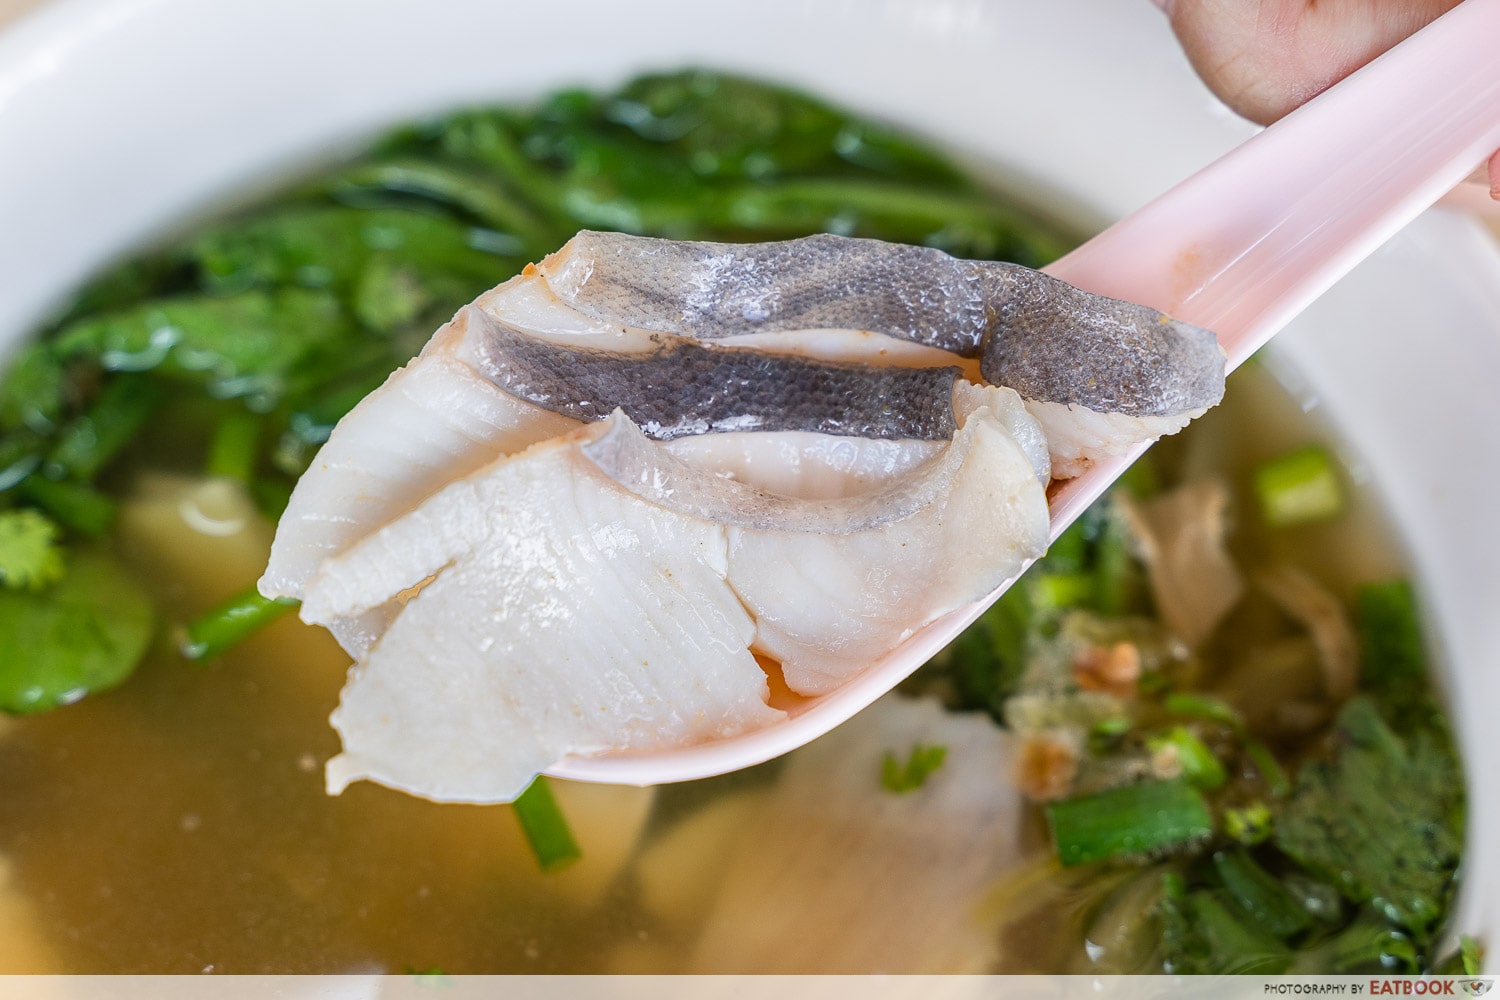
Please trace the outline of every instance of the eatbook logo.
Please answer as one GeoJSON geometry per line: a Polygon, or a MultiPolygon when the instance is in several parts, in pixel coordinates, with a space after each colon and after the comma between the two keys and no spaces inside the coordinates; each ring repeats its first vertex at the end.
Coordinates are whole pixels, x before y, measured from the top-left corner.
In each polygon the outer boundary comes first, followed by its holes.
{"type": "Polygon", "coordinates": [[[1468,996],[1479,997],[1486,995],[1491,990],[1493,983],[1488,980],[1475,979],[1461,982],[1461,988],[1468,996]]]}

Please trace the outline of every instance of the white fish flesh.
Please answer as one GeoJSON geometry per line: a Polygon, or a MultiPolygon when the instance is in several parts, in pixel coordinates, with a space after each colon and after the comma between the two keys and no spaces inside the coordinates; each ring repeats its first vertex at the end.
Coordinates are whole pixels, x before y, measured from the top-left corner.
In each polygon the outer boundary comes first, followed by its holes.
{"type": "Polygon", "coordinates": [[[647,438],[620,412],[462,478],[323,565],[306,588],[302,614],[310,622],[332,623],[396,604],[389,626],[355,667],[333,719],[345,749],[327,768],[332,791],[362,777],[443,801],[498,801],[518,795],[535,774],[568,755],[674,746],[733,735],[778,720],[756,652],[778,658],[791,690],[812,695],[836,685],[926,622],[988,592],[1046,547],[1046,500],[1030,459],[986,406],[962,415],[962,426],[939,455],[875,492],[835,499],[797,500],[696,470],[647,438]]]}
{"type": "Polygon", "coordinates": [[[783,717],[769,702],[768,668],[799,696],[830,692],[928,622],[985,595],[1044,551],[1048,527],[1045,488],[1055,474],[1184,422],[1222,391],[1223,361],[1211,336],[1142,308],[1095,297],[1019,267],[958,261],[930,250],[831,237],[740,247],[581,233],[562,250],[459,311],[416,358],[341,420],[297,487],[279,526],[261,592],[302,599],[304,619],[327,626],[357,661],[334,719],[345,749],[328,767],[330,790],[364,777],[440,800],[493,801],[514,797],[535,774],[569,755],[681,745],[743,733],[783,717]],[[1023,391],[979,381],[1015,377],[1023,391]]]}

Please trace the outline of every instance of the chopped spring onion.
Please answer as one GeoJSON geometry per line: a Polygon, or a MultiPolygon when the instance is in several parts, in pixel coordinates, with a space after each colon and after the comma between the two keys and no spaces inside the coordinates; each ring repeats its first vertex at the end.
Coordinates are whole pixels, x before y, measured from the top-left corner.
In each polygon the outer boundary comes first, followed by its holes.
{"type": "Polygon", "coordinates": [[[1250,740],[1245,743],[1245,752],[1265,782],[1269,793],[1272,797],[1281,798],[1291,793],[1292,784],[1289,776],[1266,745],[1258,741],[1250,740]]]}
{"type": "Polygon", "coordinates": [[[201,661],[215,658],[246,637],[297,606],[297,601],[289,599],[272,599],[264,597],[252,585],[201,617],[189,625],[179,646],[180,653],[187,659],[201,661]]]}
{"type": "Polygon", "coordinates": [[[1345,507],[1344,491],[1335,460],[1323,447],[1309,446],[1279,457],[1259,467],[1254,474],[1254,484],[1263,520],[1272,527],[1288,527],[1330,518],[1340,513],[1345,507]]]}
{"type": "Polygon", "coordinates": [[[1147,747],[1153,754],[1164,753],[1174,754],[1179,765],[1183,779],[1195,788],[1203,790],[1212,790],[1223,786],[1228,776],[1223,764],[1202,740],[1185,727],[1177,726],[1164,733],[1153,737],[1147,741],[1147,747]]]}
{"type": "Polygon", "coordinates": [[[547,872],[556,871],[580,858],[581,852],[546,778],[538,776],[512,804],[514,812],[542,870],[547,872]]]}
{"type": "Polygon", "coordinates": [[[1131,729],[1133,724],[1130,718],[1125,716],[1112,716],[1099,720],[1090,727],[1087,738],[1089,749],[1096,753],[1102,753],[1118,746],[1131,729]]]}
{"type": "Polygon", "coordinates": [[[1065,867],[1127,855],[1138,855],[1191,844],[1208,838],[1213,832],[1213,820],[1202,796],[1184,781],[1175,779],[1130,785],[1048,804],[1047,813],[1059,859],[1065,867]]]}
{"type": "Polygon", "coordinates": [[[1211,695],[1188,692],[1171,692],[1163,699],[1163,707],[1171,715],[1219,723],[1236,733],[1242,733],[1246,726],[1245,718],[1235,707],[1222,699],[1211,695]]]}
{"type": "Polygon", "coordinates": [[[231,478],[248,485],[254,482],[263,417],[246,410],[236,410],[222,418],[215,429],[210,447],[206,470],[209,476],[231,478]]]}
{"type": "Polygon", "coordinates": [[[1248,846],[1252,846],[1265,842],[1271,836],[1274,826],[1274,817],[1266,803],[1256,801],[1241,807],[1231,807],[1224,810],[1224,823],[1226,835],[1236,842],[1248,846]]]}

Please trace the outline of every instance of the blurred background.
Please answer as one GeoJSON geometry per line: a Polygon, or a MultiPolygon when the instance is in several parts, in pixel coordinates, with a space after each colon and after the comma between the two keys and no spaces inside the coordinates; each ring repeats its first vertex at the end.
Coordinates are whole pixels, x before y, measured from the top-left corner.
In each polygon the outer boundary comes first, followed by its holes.
{"type": "MultiPolygon", "coordinates": [[[[24,14],[55,0],[0,0],[0,31],[4,30],[11,22],[24,14]]],[[[1489,213],[1487,219],[1490,229],[1500,241],[1500,211],[1489,213]]]]}

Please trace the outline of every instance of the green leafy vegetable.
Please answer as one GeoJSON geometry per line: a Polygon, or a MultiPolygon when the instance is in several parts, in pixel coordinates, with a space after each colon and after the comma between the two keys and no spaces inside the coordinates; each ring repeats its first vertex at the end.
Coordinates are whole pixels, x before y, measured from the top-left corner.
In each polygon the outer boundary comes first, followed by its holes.
{"type": "Polygon", "coordinates": [[[44,711],[119,684],[133,671],[146,649],[153,630],[153,609],[136,584],[112,558],[96,550],[83,549],[73,552],[66,575],[42,593],[0,590],[0,710],[19,715],[44,711]]]}
{"type": "Polygon", "coordinates": [[[122,376],[109,381],[86,411],[62,427],[60,433],[46,459],[46,471],[51,478],[84,481],[93,480],[136,436],[160,404],[162,397],[161,387],[149,380],[134,376],[122,376]]]}
{"type": "Polygon", "coordinates": [[[1310,762],[1300,770],[1293,793],[1278,816],[1275,842],[1282,851],[1335,886],[1351,901],[1371,904],[1391,922],[1408,931],[1419,942],[1427,942],[1435,932],[1452,893],[1462,842],[1463,779],[1449,744],[1436,733],[1420,730],[1403,739],[1386,724],[1372,698],[1359,695],[1347,704],[1338,719],[1339,746],[1331,760],[1310,762]]]}
{"type": "Polygon", "coordinates": [[[1244,751],[1246,756],[1260,776],[1266,787],[1267,792],[1274,798],[1281,798],[1291,793],[1292,785],[1291,780],[1286,771],[1269,748],[1259,741],[1251,739],[1245,742],[1244,751]]]}
{"type": "Polygon", "coordinates": [[[298,289],[271,292],[254,291],[231,297],[191,296],[160,299],[121,311],[78,321],[59,332],[53,346],[61,357],[93,362],[108,372],[151,372],[202,386],[215,397],[250,397],[264,403],[280,398],[287,380],[300,365],[327,360],[327,349],[342,339],[346,322],[340,303],[326,292],[298,289]]]}
{"type": "Polygon", "coordinates": [[[410,358],[457,308],[562,245],[580,227],[612,228],[689,239],[766,240],[828,230],[923,243],[970,256],[999,256],[1038,267],[1069,248],[1044,225],[1002,203],[944,157],[893,131],[791,90],[715,73],[694,70],[640,77],[614,92],[564,91],[532,107],[476,108],[397,130],[362,156],[93,279],[53,329],[17,356],[0,385],[0,492],[6,505],[32,505],[75,537],[104,538],[115,523],[113,464],[138,440],[204,449],[200,467],[244,481],[267,513],[280,514],[293,484],[341,417],[410,358]],[[185,412],[192,412],[210,432],[165,428],[185,412]],[[203,400],[233,401],[233,406],[190,409],[203,400]]]}
{"type": "Polygon", "coordinates": [[[39,591],[61,579],[65,570],[57,525],[35,510],[24,508],[0,512],[0,587],[12,590],[39,591]]]}
{"type": "Polygon", "coordinates": [[[1203,797],[1183,780],[1165,780],[1126,785],[1087,795],[1049,803],[1046,810],[1059,860],[1065,867],[1119,857],[1144,856],[1203,843],[1214,833],[1213,819],[1203,797]]]}
{"type": "Polygon", "coordinates": [[[508,249],[512,255],[524,255],[526,246],[545,245],[552,240],[552,235],[531,209],[509,192],[494,173],[422,159],[408,157],[397,159],[357,164],[319,182],[317,187],[344,204],[360,207],[391,207],[403,199],[416,199],[433,202],[455,209],[473,222],[501,233],[514,233],[518,239],[508,249]]]}
{"type": "Polygon", "coordinates": [[[116,512],[116,503],[85,483],[50,479],[43,476],[30,476],[19,489],[23,496],[43,510],[60,525],[77,534],[93,540],[104,536],[113,523],[116,512]]]}
{"type": "Polygon", "coordinates": [[[1277,975],[1284,973],[1292,963],[1292,953],[1282,942],[1238,913],[1223,889],[1200,888],[1189,890],[1181,875],[1170,873],[1164,877],[1164,890],[1160,908],[1163,920],[1164,971],[1180,975],[1222,975],[1226,974],[1277,975]]]}
{"type": "Polygon", "coordinates": [[[14,359],[0,384],[0,428],[11,430],[25,427],[40,431],[50,430],[60,418],[66,402],[67,382],[63,364],[46,342],[30,344],[14,359]]]}
{"type": "Polygon", "coordinates": [[[1217,851],[1212,858],[1214,869],[1230,900],[1259,927],[1279,939],[1289,942],[1308,932],[1313,927],[1314,920],[1291,891],[1259,865],[1249,853],[1243,850],[1217,851]]]}
{"type": "Polygon", "coordinates": [[[1399,580],[1364,585],[1357,591],[1355,622],[1361,649],[1362,685],[1376,701],[1384,718],[1400,733],[1427,729],[1446,742],[1446,725],[1442,711],[1431,696],[1421,622],[1415,596],[1408,581],[1399,580]]]}
{"type": "Polygon", "coordinates": [[[894,752],[888,751],[883,755],[881,773],[881,784],[884,789],[895,794],[904,794],[922,787],[930,775],[938,769],[946,758],[947,750],[946,746],[917,744],[912,747],[904,764],[897,757],[894,752]]]}

